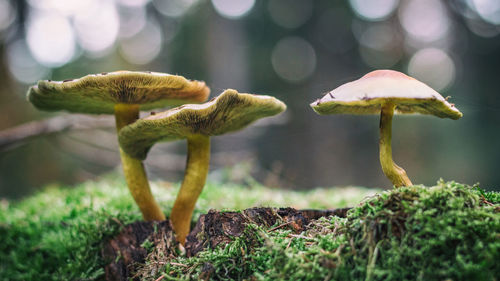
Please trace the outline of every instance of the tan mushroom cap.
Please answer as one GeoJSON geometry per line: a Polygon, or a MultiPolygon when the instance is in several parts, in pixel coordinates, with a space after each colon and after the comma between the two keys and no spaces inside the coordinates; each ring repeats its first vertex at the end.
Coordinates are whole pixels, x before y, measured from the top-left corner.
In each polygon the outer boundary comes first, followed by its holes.
{"type": "Polygon", "coordinates": [[[359,79],[342,85],[328,93],[324,96],[311,104],[314,111],[321,115],[332,114],[380,114],[381,109],[381,105],[388,103],[395,103],[395,113],[404,114],[418,113],[434,115],[441,118],[459,119],[463,115],[454,105],[449,103],[437,92],[425,84],[400,72],[389,70],[377,70],[367,74],[359,79]]]}
{"type": "Polygon", "coordinates": [[[183,139],[193,135],[199,135],[214,136],[238,130],[261,118],[275,115],[285,110],[287,105],[272,96],[245,94],[239,93],[235,90],[229,89],[217,97],[203,104],[194,104],[184,105],[141,119],[130,125],[123,128],[119,134],[119,141],[123,150],[134,158],[145,159],[148,151],[156,142],[183,139]]]}
{"type": "Polygon", "coordinates": [[[144,110],[182,104],[188,102],[202,102],[206,100],[211,90],[201,81],[191,81],[181,76],[152,72],[117,71],[113,72],[88,75],[78,79],[59,81],[42,80],[36,85],[31,87],[28,92],[28,100],[39,109],[49,111],[67,110],[71,112],[99,114],[104,113],[113,114],[115,104],[139,104],[141,109],[144,110]]]}

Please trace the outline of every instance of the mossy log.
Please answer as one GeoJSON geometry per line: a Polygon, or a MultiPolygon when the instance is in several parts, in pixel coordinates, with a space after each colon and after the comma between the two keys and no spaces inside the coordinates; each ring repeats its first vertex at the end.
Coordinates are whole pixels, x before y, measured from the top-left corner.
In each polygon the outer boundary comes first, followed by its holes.
{"type": "MultiPolygon", "coordinates": [[[[251,208],[238,212],[222,212],[211,209],[207,214],[201,215],[197,223],[187,238],[185,246],[187,256],[191,257],[208,248],[213,250],[220,245],[227,244],[243,234],[248,224],[254,224],[272,229],[272,225],[276,229],[289,229],[296,233],[304,232],[311,220],[334,215],[344,218],[349,208],[326,210],[298,210],[291,208],[251,208]]],[[[179,244],[175,240],[170,221],[166,220],[162,222],[136,222],[126,226],[119,234],[105,244],[102,254],[107,263],[105,268],[106,280],[140,280],[139,276],[134,276],[134,267],[143,264],[151,248],[159,247],[163,249],[163,256],[172,255],[177,249],[179,244]]],[[[210,276],[210,270],[207,266],[206,275],[210,276]]]]}

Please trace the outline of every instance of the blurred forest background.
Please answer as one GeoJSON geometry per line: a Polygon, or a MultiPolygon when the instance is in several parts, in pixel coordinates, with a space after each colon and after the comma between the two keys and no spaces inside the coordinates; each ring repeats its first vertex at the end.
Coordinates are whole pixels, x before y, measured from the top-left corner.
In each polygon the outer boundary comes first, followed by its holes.
{"type": "MultiPolygon", "coordinates": [[[[472,184],[480,182],[485,189],[500,190],[500,83],[500,0],[353,0],[347,1],[307,0],[0,0],[0,131],[28,122],[59,116],[74,123],[83,122],[83,126],[0,149],[0,198],[20,198],[49,183],[74,184],[120,168],[116,137],[111,117],[73,117],[66,113],[46,113],[37,111],[26,100],[25,95],[29,86],[41,79],[61,80],[80,77],[87,74],[120,70],[148,70],[182,75],[188,78],[207,81],[214,97],[228,87],[243,92],[274,95],[288,104],[286,114],[264,120],[238,133],[213,138],[211,173],[212,180],[246,181],[249,175],[268,186],[295,189],[329,186],[357,185],[387,188],[391,185],[381,171],[378,156],[378,116],[317,116],[308,105],[325,92],[375,69],[392,69],[404,72],[426,83],[451,100],[465,115],[457,121],[426,116],[396,116],[393,125],[393,152],[395,161],[405,169],[414,183],[433,184],[440,178],[472,184]]],[[[177,181],[182,178],[185,161],[185,142],[157,144],[145,162],[151,178],[177,181]]]]}

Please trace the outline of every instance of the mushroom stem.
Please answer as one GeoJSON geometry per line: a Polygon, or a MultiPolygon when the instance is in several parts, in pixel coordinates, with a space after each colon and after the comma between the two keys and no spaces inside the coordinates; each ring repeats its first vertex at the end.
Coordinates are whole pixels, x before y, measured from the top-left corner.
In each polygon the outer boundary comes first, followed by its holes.
{"type": "MultiPolygon", "coordinates": [[[[138,159],[131,157],[120,148],[120,154],[124,173],[128,187],[143,216],[146,221],[165,220],[165,216],[161,210],[158,204],[153,197],[142,161],[138,159]]],[[[133,104],[116,104],[114,108],[115,110],[116,127],[118,132],[125,126],[134,122],[139,118],[139,105],[133,104]]]]}
{"type": "Polygon", "coordinates": [[[193,135],[187,138],[188,148],[187,163],[183,181],[172,210],[170,218],[174,230],[176,234],[177,241],[183,245],[190,230],[191,219],[195,204],[205,184],[209,166],[210,154],[210,141],[209,136],[201,135],[193,135]]]}
{"type": "Polygon", "coordinates": [[[394,113],[395,105],[391,103],[387,103],[382,105],[381,111],[380,126],[380,139],[379,143],[380,151],[380,162],[384,173],[391,181],[395,187],[408,186],[412,185],[404,169],[400,167],[393,162],[392,155],[391,141],[392,133],[392,118],[394,113]]]}

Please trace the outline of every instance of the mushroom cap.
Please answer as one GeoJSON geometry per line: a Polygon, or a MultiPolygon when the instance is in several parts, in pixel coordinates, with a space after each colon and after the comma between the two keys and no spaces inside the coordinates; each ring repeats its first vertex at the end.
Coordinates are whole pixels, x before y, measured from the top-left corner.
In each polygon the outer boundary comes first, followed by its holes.
{"type": "Polygon", "coordinates": [[[236,90],[228,89],[217,97],[203,104],[186,104],[139,120],[121,129],[119,136],[119,141],[123,150],[134,158],[145,159],[149,150],[156,142],[183,139],[193,135],[204,135],[208,136],[221,135],[225,133],[239,130],[253,122],[261,118],[275,115],[285,110],[286,106],[282,101],[270,96],[238,93],[236,90]]]}
{"type": "Polygon", "coordinates": [[[42,80],[28,90],[27,98],[34,106],[41,110],[50,111],[66,110],[71,112],[99,114],[103,113],[114,114],[114,104],[139,104],[141,109],[144,110],[182,104],[188,102],[202,102],[207,99],[210,91],[203,81],[192,81],[180,76],[154,72],[115,71],[107,73],[93,74],[77,79],[60,81],[42,80]]]}
{"type": "Polygon", "coordinates": [[[326,94],[321,98],[310,104],[315,112],[321,115],[332,114],[380,114],[382,104],[391,103],[395,105],[395,113],[404,114],[418,113],[434,115],[441,118],[459,119],[463,115],[454,105],[449,103],[437,92],[425,84],[400,72],[389,70],[377,70],[367,74],[359,79],[342,85],[326,94]]]}

